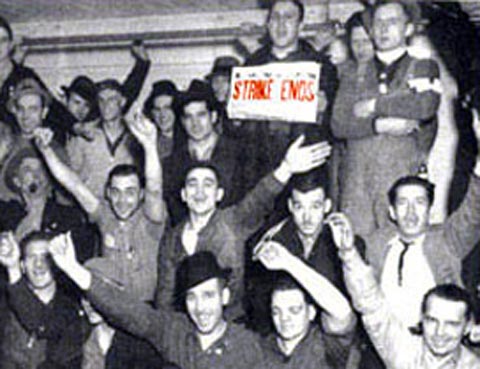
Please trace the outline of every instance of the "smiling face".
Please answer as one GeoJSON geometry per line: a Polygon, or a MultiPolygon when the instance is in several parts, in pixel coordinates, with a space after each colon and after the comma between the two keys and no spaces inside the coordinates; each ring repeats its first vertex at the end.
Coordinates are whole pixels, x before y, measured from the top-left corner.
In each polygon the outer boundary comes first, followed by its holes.
{"type": "Polygon", "coordinates": [[[217,116],[216,112],[209,110],[205,101],[192,101],[184,106],[182,118],[182,122],[187,133],[189,139],[195,141],[202,141],[208,139],[214,132],[214,126],[217,116]]]}
{"type": "Polygon", "coordinates": [[[398,230],[401,236],[405,241],[412,240],[425,233],[429,224],[429,218],[431,205],[428,196],[427,191],[423,186],[416,184],[407,184],[397,188],[395,202],[389,209],[392,219],[396,221],[398,230]]]}
{"type": "Polygon", "coordinates": [[[167,132],[172,131],[174,126],[175,120],[175,114],[172,107],[173,101],[173,96],[167,95],[158,95],[153,101],[151,112],[152,117],[154,122],[157,126],[161,132],[167,132]]]}
{"type": "Polygon", "coordinates": [[[77,120],[79,122],[84,122],[87,117],[90,111],[91,107],[89,102],[78,94],[74,92],[70,92],[67,101],[67,108],[70,112],[77,120]]]}
{"type": "Polygon", "coordinates": [[[189,211],[197,215],[205,215],[215,210],[218,203],[222,200],[224,193],[223,189],[219,187],[218,179],[216,174],[211,168],[193,168],[187,175],[184,187],[181,191],[182,200],[187,204],[189,211]]]}
{"type": "Polygon", "coordinates": [[[35,129],[41,126],[44,119],[48,111],[44,106],[41,96],[33,93],[29,93],[24,95],[19,98],[15,105],[14,112],[17,122],[23,134],[32,134],[35,129]]]}
{"type": "Polygon", "coordinates": [[[223,308],[228,302],[229,296],[228,289],[224,288],[222,282],[217,278],[211,278],[189,289],[186,295],[186,304],[188,315],[195,325],[198,332],[205,335],[213,334],[219,331],[224,324],[223,313],[223,308]]]}
{"type": "Polygon", "coordinates": [[[462,338],[467,334],[470,328],[470,324],[466,316],[467,306],[464,301],[451,301],[432,294],[429,298],[426,305],[426,309],[422,317],[423,339],[428,349],[434,356],[443,357],[453,353],[460,347],[462,338]]]}
{"type": "Polygon", "coordinates": [[[128,175],[117,175],[113,176],[107,190],[107,197],[111,207],[116,216],[120,220],[128,220],[136,211],[139,208],[143,198],[144,192],[140,185],[139,177],[135,174],[130,174],[128,175]]]}
{"type": "Polygon", "coordinates": [[[48,241],[44,240],[36,240],[28,243],[26,247],[22,263],[24,272],[27,278],[29,285],[35,290],[43,290],[49,288],[55,283],[51,267],[51,263],[49,259],[48,246],[48,241]]]}
{"type": "Polygon", "coordinates": [[[310,326],[310,322],[315,318],[315,311],[314,307],[307,303],[304,294],[300,289],[275,290],[272,295],[271,308],[272,319],[277,333],[280,338],[285,341],[291,341],[302,338],[307,334],[310,326]]]}
{"type": "Polygon", "coordinates": [[[293,46],[298,42],[301,22],[299,9],[293,2],[286,0],[284,1],[279,1],[275,3],[271,11],[267,26],[269,33],[271,39],[274,47],[280,49],[287,49],[293,46]]]}
{"type": "Polygon", "coordinates": [[[122,116],[122,110],[125,103],[125,99],[119,91],[112,89],[108,89],[101,90],[98,94],[98,104],[100,111],[102,119],[106,121],[110,121],[118,119],[122,116]]]}
{"type": "Polygon", "coordinates": [[[50,190],[50,182],[44,167],[40,159],[32,157],[25,157],[22,161],[17,170],[14,180],[15,185],[17,186],[21,194],[31,197],[37,197],[46,196],[50,190]]]}

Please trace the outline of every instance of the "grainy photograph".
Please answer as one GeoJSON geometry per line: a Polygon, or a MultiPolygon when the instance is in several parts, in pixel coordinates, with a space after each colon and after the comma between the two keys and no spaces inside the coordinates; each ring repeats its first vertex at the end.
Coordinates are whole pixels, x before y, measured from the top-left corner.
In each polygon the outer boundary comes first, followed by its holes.
{"type": "Polygon", "coordinates": [[[0,369],[480,369],[480,46],[480,1],[375,0],[0,0],[0,369]]]}

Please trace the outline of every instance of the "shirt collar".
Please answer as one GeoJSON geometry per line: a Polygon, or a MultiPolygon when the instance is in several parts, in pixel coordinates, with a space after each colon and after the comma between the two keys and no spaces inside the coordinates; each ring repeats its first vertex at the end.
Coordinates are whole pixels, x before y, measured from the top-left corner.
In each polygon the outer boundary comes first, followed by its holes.
{"type": "Polygon", "coordinates": [[[407,48],[401,47],[403,48],[398,48],[393,50],[387,51],[377,51],[376,54],[377,57],[383,64],[388,65],[392,64],[396,61],[400,59],[404,55],[407,53],[407,48]]]}

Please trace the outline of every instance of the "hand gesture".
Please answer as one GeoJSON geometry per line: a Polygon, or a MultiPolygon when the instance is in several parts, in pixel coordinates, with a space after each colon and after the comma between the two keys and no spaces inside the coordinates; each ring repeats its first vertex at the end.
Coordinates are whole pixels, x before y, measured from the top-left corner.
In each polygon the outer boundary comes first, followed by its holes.
{"type": "Polygon", "coordinates": [[[4,232],[0,234],[0,264],[4,266],[4,267],[8,269],[13,268],[18,268],[20,264],[20,249],[18,244],[14,237],[12,232],[4,232]]]}
{"type": "Polygon", "coordinates": [[[354,246],[354,236],[353,229],[351,223],[345,214],[341,213],[333,213],[326,219],[326,223],[330,226],[332,233],[334,241],[339,251],[346,251],[351,250],[354,246]]]}
{"type": "Polygon", "coordinates": [[[78,263],[76,257],[74,245],[71,237],[71,233],[70,232],[58,235],[49,242],[49,251],[56,265],[61,269],[68,274],[68,271],[78,263]]]}
{"type": "Polygon", "coordinates": [[[355,117],[360,118],[367,118],[372,115],[375,111],[375,109],[376,99],[371,99],[367,100],[364,100],[360,101],[355,104],[353,109],[355,117]]]}
{"type": "Polygon", "coordinates": [[[472,126],[477,142],[477,146],[480,147],[480,116],[478,111],[476,110],[478,109],[472,109],[472,126]]]}
{"type": "Polygon", "coordinates": [[[290,262],[291,258],[294,257],[284,246],[277,242],[273,241],[266,241],[261,244],[255,248],[254,260],[259,260],[267,269],[272,271],[281,270],[287,270],[290,262]]]}
{"type": "Polygon", "coordinates": [[[49,147],[51,143],[53,140],[54,135],[53,131],[49,128],[45,127],[40,127],[35,129],[33,133],[35,142],[39,150],[43,150],[49,147]]]}
{"type": "Polygon", "coordinates": [[[420,126],[418,121],[409,119],[393,117],[377,118],[374,125],[378,134],[385,134],[395,136],[405,136],[419,130],[420,126]]]}
{"type": "Polygon", "coordinates": [[[144,61],[148,61],[149,60],[149,56],[145,46],[142,40],[135,40],[132,44],[131,48],[131,52],[134,57],[138,59],[140,59],[144,61]]]}
{"type": "Polygon", "coordinates": [[[305,136],[302,135],[294,141],[289,147],[285,156],[284,161],[288,166],[292,174],[308,172],[308,171],[325,163],[331,152],[331,147],[326,141],[306,146],[301,146],[305,140],[305,136]]]}
{"type": "Polygon", "coordinates": [[[132,134],[133,134],[143,147],[153,146],[156,147],[157,143],[157,137],[158,133],[155,124],[152,122],[141,113],[138,109],[134,114],[132,119],[127,120],[127,125],[132,134]]]}

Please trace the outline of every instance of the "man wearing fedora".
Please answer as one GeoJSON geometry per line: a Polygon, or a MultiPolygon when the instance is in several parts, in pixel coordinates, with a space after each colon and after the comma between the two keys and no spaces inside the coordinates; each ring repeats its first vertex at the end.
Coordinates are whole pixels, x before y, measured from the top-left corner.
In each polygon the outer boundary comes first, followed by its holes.
{"type": "Polygon", "coordinates": [[[243,185],[243,158],[244,152],[240,152],[240,147],[236,141],[218,132],[214,127],[218,121],[219,113],[213,92],[210,86],[205,82],[195,79],[190,84],[188,89],[179,96],[177,106],[181,121],[187,135],[187,141],[182,145],[177,145],[171,155],[164,160],[165,195],[173,225],[177,224],[185,218],[188,212],[180,197],[180,193],[187,169],[195,163],[203,163],[210,164],[216,167],[222,180],[222,185],[225,190],[225,196],[220,206],[224,207],[233,204],[244,194],[243,185]]]}
{"type": "Polygon", "coordinates": [[[178,113],[177,104],[180,93],[177,89],[176,85],[170,80],[159,80],[153,84],[150,94],[146,100],[143,107],[143,112],[151,121],[155,123],[158,129],[158,147],[160,159],[164,159],[172,154],[173,150],[178,146],[185,145],[186,137],[185,131],[178,118],[178,113]]]}
{"type": "MultiPolygon", "coordinates": [[[[224,316],[224,307],[228,304],[230,296],[228,281],[231,270],[220,266],[212,252],[202,251],[184,259],[177,270],[179,296],[188,315],[170,312],[163,309],[155,310],[147,304],[139,303],[132,299],[123,291],[121,286],[116,286],[83,267],[75,258],[74,247],[68,235],[59,235],[50,245],[50,252],[55,262],[86,294],[96,308],[112,321],[114,325],[148,341],[169,360],[185,369],[196,368],[279,368],[283,367],[267,361],[255,335],[241,326],[228,322],[224,316]]],[[[346,298],[324,278],[315,272],[297,258],[274,254],[271,247],[264,247],[264,251],[259,252],[258,257],[272,268],[285,270],[298,282],[324,311],[326,325],[334,331],[341,332],[350,329],[354,321],[353,313],[346,298]]],[[[312,310],[305,306],[306,310],[302,313],[306,319],[314,314],[312,310]]],[[[285,309],[285,300],[274,308],[285,309]]],[[[278,341],[279,349],[289,339],[278,341]]],[[[285,348],[290,351],[294,345],[289,342],[285,348]]],[[[321,363],[321,353],[317,352],[319,362],[321,363]]],[[[271,313],[276,316],[279,310],[271,313]]]]}
{"type": "Polygon", "coordinates": [[[185,173],[180,195],[188,210],[188,215],[183,221],[167,232],[161,243],[159,251],[159,273],[156,304],[171,308],[175,286],[175,270],[182,260],[187,256],[203,250],[208,250],[214,253],[222,267],[230,267],[234,271],[230,280],[232,295],[229,317],[238,318],[244,314],[241,304],[243,296],[244,252],[245,243],[261,226],[273,208],[275,199],[285,186],[293,174],[304,172],[324,164],[330,153],[330,146],[325,142],[302,147],[305,137],[301,136],[288,148],[280,165],[263,179],[237,203],[225,208],[220,208],[219,204],[228,189],[224,188],[221,173],[214,165],[207,163],[193,164],[185,173]]]}

